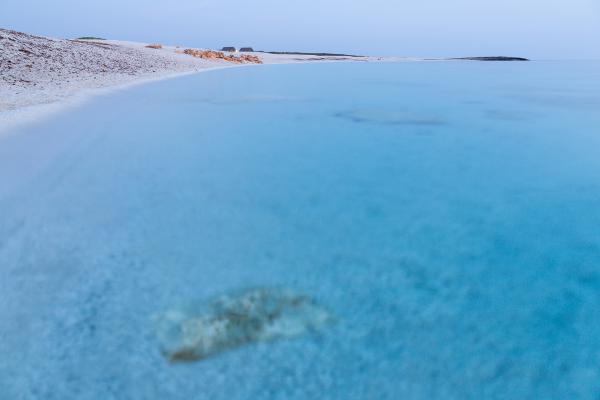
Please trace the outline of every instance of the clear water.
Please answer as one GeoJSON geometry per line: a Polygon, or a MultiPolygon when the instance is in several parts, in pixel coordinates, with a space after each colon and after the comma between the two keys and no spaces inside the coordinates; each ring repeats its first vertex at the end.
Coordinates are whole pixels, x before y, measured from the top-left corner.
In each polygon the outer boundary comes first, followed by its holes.
{"type": "Polygon", "coordinates": [[[8,399],[256,399],[600,399],[600,62],[451,63],[347,64],[272,66],[216,71],[131,89],[94,100],[83,107],[0,139],[0,400],[8,399]],[[246,287],[286,287],[309,295],[336,315],[337,325],[297,339],[243,346],[198,363],[171,365],[160,355],[151,315],[246,287]]]}

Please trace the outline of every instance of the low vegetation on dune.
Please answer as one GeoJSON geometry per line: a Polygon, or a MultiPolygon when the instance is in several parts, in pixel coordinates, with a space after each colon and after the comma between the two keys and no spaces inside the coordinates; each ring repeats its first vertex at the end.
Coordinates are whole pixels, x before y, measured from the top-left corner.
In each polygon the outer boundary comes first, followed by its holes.
{"type": "Polygon", "coordinates": [[[223,61],[241,64],[246,63],[263,64],[262,60],[258,56],[248,55],[241,55],[237,57],[232,55],[225,55],[225,53],[216,51],[208,50],[201,50],[187,49],[179,53],[181,53],[193,56],[193,57],[210,60],[223,60],[223,61]]]}
{"type": "Polygon", "coordinates": [[[147,47],[145,48],[156,49],[161,49],[164,47],[160,44],[150,44],[144,47],[147,47]]]}
{"type": "Polygon", "coordinates": [[[106,39],[98,37],[88,36],[83,36],[85,37],[79,37],[75,39],[77,40],[106,40],[106,39]]]}

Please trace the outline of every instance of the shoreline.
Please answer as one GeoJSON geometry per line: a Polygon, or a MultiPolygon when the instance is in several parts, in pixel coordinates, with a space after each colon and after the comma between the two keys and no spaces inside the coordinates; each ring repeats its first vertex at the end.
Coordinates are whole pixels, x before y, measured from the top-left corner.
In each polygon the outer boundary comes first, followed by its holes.
{"type": "MultiPolygon", "coordinates": [[[[45,103],[40,103],[24,106],[9,110],[0,110],[0,138],[17,133],[19,129],[31,124],[39,123],[46,119],[74,108],[78,108],[97,97],[108,95],[120,91],[147,84],[203,73],[233,68],[250,67],[259,67],[263,65],[275,65],[308,64],[314,63],[314,61],[298,61],[294,62],[269,63],[261,64],[237,64],[208,66],[202,69],[154,76],[141,77],[112,85],[94,87],[79,90],[61,99],[45,103]]],[[[332,63],[341,61],[335,60],[324,60],[319,63],[332,63]]],[[[348,62],[366,62],[357,60],[348,62]]]]}
{"type": "MultiPolygon", "coordinates": [[[[259,52],[244,53],[260,58],[261,64],[228,62],[223,60],[197,58],[183,53],[184,46],[161,46],[150,49],[148,43],[112,40],[58,39],[32,35],[0,28],[0,136],[8,135],[29,124],[38,122],[53,115],[81,105],[95,97],[145,84],[208,71],[246,66],[333,62],[364,62],[383,61],[385,58],[365,57],[316,56],[299,54],[274,54],[259,52]]],[[[392,57],[385,60],[392,61],[392,57]]]]}
{"type": "MultiPolygon", "coordinates": [[[[267,52],[261,51],[242,53],[258,59],[258,63],[231,60],[198,58],[184,53],[185,46],[154,45],[138,42],[98,39],[58,39],[32,35],[0,28],[0,137],[11,133],[26,125],[38,122],[53,115],[81,105],[95,97],[136,86],[208,71],[248,66],[345,62],[431,62],[473,60],[478,58],[451,59],[408,57],[378,57],[323,53],[267,52]]],[[[481,57],[479,59],[490,59],[499,57],[481,57]]]]}
{"type": "Polygon", "coordinates": [[[134,87],[166,80],[212,71],[234,67],[235,66],[215,66],[195,71],[179,72],[163,75],[144,77],[112,85],[102,86],[83,89],[59,100],[55,100],[47,103],[41,103],[24,106],[9,110],[0,110],[0,137],[14,134],[17,130],[31,124],[39,123],[46,119],[74,108],[78,108],[97,97],[102,96],[109,95],[116,92],[129,89],[134,87]]]}

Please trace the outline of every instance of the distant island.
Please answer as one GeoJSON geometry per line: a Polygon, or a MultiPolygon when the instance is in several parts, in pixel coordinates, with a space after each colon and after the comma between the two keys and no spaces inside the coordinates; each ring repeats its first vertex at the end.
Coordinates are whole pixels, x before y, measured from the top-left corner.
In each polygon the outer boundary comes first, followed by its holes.
{"type": "Polygon", "coordinates": [[[520,57],[516,57],[496,56],[489,56],[487,57],[467,57],[451,58],[448,60],[458,60],[479,61],[530,61],[529,59],[520,57]]]}

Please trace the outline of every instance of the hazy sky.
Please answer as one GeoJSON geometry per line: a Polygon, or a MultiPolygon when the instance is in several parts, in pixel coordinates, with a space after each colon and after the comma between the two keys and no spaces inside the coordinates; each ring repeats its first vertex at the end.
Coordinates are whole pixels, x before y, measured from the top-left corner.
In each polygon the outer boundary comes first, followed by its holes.
{"type": "Polygon", "coordinates": [[[173,0],[169,1],[127,0],[0,0],[0,27],[59,37],[93,36],[214,48],[226,45],[247,46],[268,50],[329,51],[384,55],[446,56],[473,55],[512,55],[536,58],[600,58],[600,0],[294,0],[173,0]]]}

